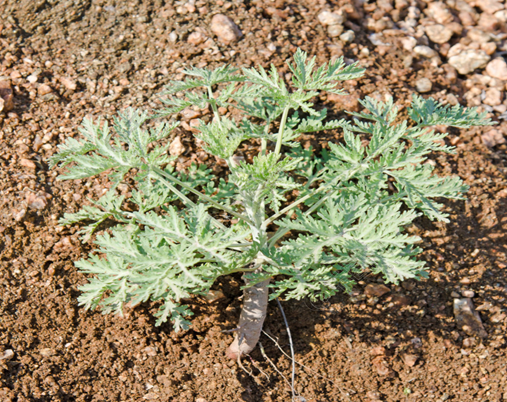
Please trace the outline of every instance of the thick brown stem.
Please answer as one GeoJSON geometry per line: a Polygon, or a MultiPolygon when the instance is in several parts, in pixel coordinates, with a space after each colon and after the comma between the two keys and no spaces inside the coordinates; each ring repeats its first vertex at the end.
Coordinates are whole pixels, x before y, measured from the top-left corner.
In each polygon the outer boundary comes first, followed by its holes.
{"type": "MultiPolygon", "coordinates": [[[[244,290],[244,301],[237,331],[233,343],[228,347],[227,354],[228,357],[235,360],[242,356],[250,353],[255,347],[259,339],[260,335],[266,315],[268,301],[269,287],[268,289],[269,279],[256,284],[244,290]]],[[[248,285],[248,280],[245,280],[247,287],[248,285]]]]}

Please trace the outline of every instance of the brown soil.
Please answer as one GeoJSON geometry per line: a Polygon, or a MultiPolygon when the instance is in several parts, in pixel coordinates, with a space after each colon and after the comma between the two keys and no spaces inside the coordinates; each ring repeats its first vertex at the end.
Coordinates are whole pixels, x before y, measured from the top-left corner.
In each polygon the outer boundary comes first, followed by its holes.
{"type": "MultiPolygon", "coordinates": [[[[107,183],[102,177],[68,183],[54,180],[59,172],[48,170],[47,160],[66,137],[79,135],[76,129],[85,115],[110,117],[128,106],[152,108],[158,105],[157,96],[169,79],[179,79],[185,65],[214,67],[228,62],[236,66],[274,64],[285,72],[284,62],[300,46],[322,62],[341,54],[367,67],[366,78],[344,85],[351,95],[345,98],[322,96],[319,102],[338,115],[343,108],[357,108],[357,96],[392,94],[399,105],[406,105],[420,77],[429,77],[434,85],[430,95],[444,101],[452,95],[463,104],[472,99],[462,96],[472,87],[483,88],[478,76],[453,75],[452,68],[416,58],[409,64],[398,32],[384,31],[386,45],[375,46],[367,37],[367,17],[378,21],[389,0],[357,7],[363,13],[349,14],[349,28],[356,30],[356,40],[347,46],[329,36],[316,17],[323,8],[336,8],[349,2],[303,0],[245,1],[197,1],[193,10],[189,3],[154,0],[4,0],[0,5],[0,79],[11,81],[14,91],[14,110],[0,115],[0,355],[11,349],[14,357],[0,360],[0,401],[44,401],[290,401],[290,388],[257,348],[243,363],[250,375],[223,355],[233,335],[221,331],[234,328],[240,312],[239,277],[216,284],[227,296],[215,304],[194,300],[192,329],[175,334],[169,324],[155,328],[151,311],[157,307],[148,304],[126,312],[125,318],[85,311],[77,306],[78,286],[87,281],[72,264],[92,250],[90,244],[80,244],[77,227],[59,227],[56,219],[102,194],[107,183]],[[243,39],[228,45],[221,44],[208,29],[211,16],[219,11],[232,17],[242,30],[243,39]],[[187,43],[187,36],[197,29],[214,41],[198,45],[187,43]]],[[[446,225],[420,220],[412,230],[424,239],[422,258],[429,262],[430,279],[416,283],[408,282],[379,298],[364,298],[363,287],[380,279],[364,277],[353,296],[344,295],[316,305],[306,301],[284,303],[297,358],[296,391],[307,401],[507,401],[507,370],[505,302],[507,295],[506,229],[507,225],[506,144],[486,148],[481,137],[487,130],[452,130],[448,141],[457,146],[457,155],[435,155],[433,159],[440,173],[460,175],[471,188],[466,201],[445,203],[452,222],[446,225]],[[465,290],[473,290],[488,337],[482,341],[457,328],[453,312],[453,296],[465,290]]],[[[289,353],[287,334],[279,308],[273,302],[264,329],[279,342],[280,347],[289,353]]],[[[267,357],[290,380],[290,361],[265,334],[260,338],[267,357]]],[[[181,163],[195,159],[200,150],[192,143],[190,131],[179,131],[187,150],[181,163]]],[[[501,123],[497,130],[506,132],[498,111],[490,116],[501,123]]],[[[303,140],[321,145],[317,139],[308,137],[303,140]]],[[[420,8],[427,7],[425,2],[413,2],[420,8]]],[[[461,39],[454,35],[451,45],[461,39]]]]}

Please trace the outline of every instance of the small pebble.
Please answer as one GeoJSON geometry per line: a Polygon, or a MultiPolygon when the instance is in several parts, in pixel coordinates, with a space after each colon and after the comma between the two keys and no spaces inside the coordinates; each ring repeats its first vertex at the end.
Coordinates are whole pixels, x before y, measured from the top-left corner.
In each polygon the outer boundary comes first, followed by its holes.
{"type": "Polygon", "coordinates": [[[494,16],[488,13],[481,13],[479,18],[478,25],[480,27],[486,31],[494,33],[496,31],[500,28],[500,21],[494,16]]]}
{"type": "Polygon", "coordinates": [[[391,301],[394,305],[395,306],[400,307],[404,307],[409,306],[411,302],[410,298],[402,294],[396,294],[392,296],[391,301]]]}
{"type": "Polygon", "coordinates": [[[487,43],[481,44],[481,50],[482,50],[489,56],[493,55],[496,51],[497,49],[497,45],[493,42],[489,42],[487,43]]]}
{"type": "Polygon", "coordinates": [[[481,9],[484,13],[493,14],[496,12],[505,8],[503,1],[493,0],[482,0],[475,3],[475,6],[481,9]]]}
{"type": "Polygon", "coordinates": [[[441,24],[452,22],[454,17],[450,11],[444,3],[445,2],[436,1],[438,2],[430,2],[425,12],[429,17],[434,19],[437,22],[441,24]]]}
{"type": "Polygon", "coordinates": [[[19,210],[14,209],[12,213],[13,214],[13,218],[18,222],[22,221],[25,216],[26,216],[27,210],[24,208],[22,208],[22,209],[18,211],[19,210]]]}
{"type": "Polygon", "coordinates": [[[59,80],[65,87],[67,90],[74,91],[77,87],[76,83],[70,79],[65,77],[60,77],[59,80]]]}
{"type": "Polygon", "coordinates": [[[29,192],[26,196],[26,201],[29,208],[34,209],[41,210],[47,207],[47,200],[51,198],[50,194],[45,193],[39,194],[35,194],[31,192],[29,192]]]}
{"type": "Polygon", "coordinates": [[[486,310],[484,311],[490,310],[493,306],[493,304],[489,302],[486,302],[476,308],[477,311],[481,311],[486,310]]]}
{"type": "Polygon", "coordinates": [[[409,52],[413,52],[412,51],[415,47],[417,44],[417,40],[413,37],[410,36],[402,39],[401,38],[401,42],[403,46],[403,48],[409,52]]]}
{"type": "Polygon", "coordinates": [[[178,37],[177,33],[173,31],[169,35],[169,40],[173,43],[175,43],[177,41],[178,37]]]}
{"type": "Polygon", "coordinates": [[[404,58],[403,63],[404,68],[409,69],[411,69],[412,65],[413,65],[414,59],[412,55],[409,55],[404,58]]]}
{"type": "Polygon", "coordinates": [[[344,19],[343,15],[336,13],[335,13],[328,11],[322,11],[318,16],[318,18],[322,25],[328,26],[333,25],[339,25],[343,24],[344,20],[344,19]]]}
{"type": "Polygon", "coordinates": [[[157,355],[157,351],[156,348],[149,346],[143,349],[144,354],[145,352],[148,356],[152,356],[152,357],[157,355]]]}
{"type": "Polygon", "coordinates": [[[403,361],[405,365],[409,367],[413,367],[416,363],[418,359],[418,357],[417,355],[404,353],[402,356],[403,361]]]}
{"type": "Polygon", "coordinates": [[[487,33],[479,29],[474,28],[476,29],[470,29],[467,33],[468,38],[470,38],[472,42],[478,43],[481,44],[489,42],[491,40],[491,36],[487,33]]]}
{"type": "Polygon", "coordinates": [[[201,113],[190,108],[186,108],[180,112],[182,118],[187,121],[194,119],[195,119],[201,116],[201,113]]]}
{"type": "Polygon", "coordinates": [[[198,45],[202,43],[207,39],[205,35],[200,32],[197,31],[192,33],[188,36],[187,42],[194,45],[198,45]]]}
{"type": "Polygon", "coordinates": [[[345,43],[349,43],[354,41],[355,37],[355,35],[354,31],[350,30],[348,30],[343,33],[343,34],[340,35],[340,40],[345,43]]]}
{"type": "Polygon", "coordinates": [[[486,69],[486,73],[491,77],[506,81],[507,81],[507,65],[506,61],[502,58],[495,58],[487,64],[486,69]]]}
{"type": "Polygon", "coordinates": [[[243,36],[241,31],[234,21],[225,15],[221,14],[215,14],[212,19],[210,29],[221,41],[225,43],[229,43],[237,40],[243,36]]]}
{"type": "Polygon", "coordinates": [[[55,351],[53,349],[49,348],[44,348],[39,351],[39,352],[42,356],[47,357],[51,356],[55,354],[55,351]]]}
{"type": "Polygon", "coordinates": [[[52,92],[52,88],[49,85],[45,84],[41,84],[38,88],[38,92],[40,96],[43,96],[48,94],[52,92]]]}
{"type": "Polygon", "coordinates": [[[485,68],[490,58],[483,50],[468,49],[463,51],[456,55],[449,57],[448,62],[453,67],[461,74],[468,74],[479,68],[485,68]]]}
{"type": "Polygon", "coordinates": [[[185,148],[181,141],[181,139],[178,135],[172,142],[169,148],[170,155],[175,156],[179,156],[183,154],[185,152],[185,148]]]}
{"type": "Polygon", "coordinates": [[[270,43],[267,45],[267,49],[272,52],[275,52],[277,49],[276,45],[274,43],[270,43]]]}
{"type": "Polygon", "coordinates": [[[475,296],[475,292],[471,290],[465,290],[461,292],[462,296],[468,298],[473,298],[475,296]]]}
{"type": "Polygon", "coordinates": [[[501,131],[500,131],[496,129],[490,129],[485,133],[481,135],[482,142],[488,147],[491,148],[505,143],[506,141],[501,131]]]}
{"type": "Polygon", "coordinates": [[[3,360],[7,361],[11,360],[14,356],[14,354],[13,350],[9,349],[7,349],[2,353],[0,355],[0,361],[4,361],[3,360]]]}
{"type": "Polygon", "coordinates": [[[426,34],[430,40],[436,43],[441,44],[448,42],[453,35],[453,31],[449,28],[443,25],[439,24],[430,25],[425,27],[426,34]]]}
{"type": "Polygon", "coordinates": [[[470,337],[464,339],[462,344],[463,348],[468,349],[469,349],[475,346],[477,342],[476,338],[472,337],[470,337]]]}
{"type": "Polygon", "coordinates": [[[210,290],[206,295],[205,297],[208,303],[213,303],[217,302],[225,297],[224,293],[220,290],[210,290]]]}
{"type": "Polygon", "coordinates": [[[390,289],[386,286],[382,284],[368,284],[365,289],[364,294],[369,297],[380,297],[384,295],[385,294],[390,292],[390,289]]]}
{"type": "Polygon", "coordinates": [[[342,25],[329,25],[328,28],[328,33],[330,37],[336,37],[340,36],[343,32],[344,29],[342,25]]]}
{"type": "Polygon", "coordinates": [[[421,45],[419,46],[415,46],[413,50],[415,54],[419,55],[426,58],[431,58],[438,57],[438,53],[433,49],[428,46],[421,45]]]}
{"type": "MultiPolygon", "coordinates": [[[[506,21],[507,23],[507,10],[501,10],[494,13],[494,16],[500,21],[505,23],[506,21]]],[[[507,398],[505,398],[506,399],[507,401],[507,398]]]]}
{"type": "Polygon", "coordinates": [[[415,83],[417,91],[420,93],[426,93],[431,91],[432,87],[432,83],[428,78],[424,77],[419,79],[415,83]]]}
{"type": "Polygon", "coordinates": [[[31,169],[34,170],[36,169],[36,164],[32,161],[28,159],[22,158],[19,161],[20,165],[31,169]]]}
{"type": "Polygon", "coordinates": [[[504,321],[507,316],[505,313],[501,312],[498,313],[494,315],[490,318],[491,322],[495,323],[499,323],[503,321],[504,321]]]}

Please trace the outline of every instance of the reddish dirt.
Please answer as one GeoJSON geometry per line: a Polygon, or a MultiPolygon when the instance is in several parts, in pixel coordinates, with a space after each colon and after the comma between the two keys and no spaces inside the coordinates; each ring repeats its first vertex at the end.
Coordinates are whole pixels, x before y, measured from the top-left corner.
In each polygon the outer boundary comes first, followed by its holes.
{"type": "MultiPolygon", "coordinates": [[[[79,135],[76,129],[85,115],[110,117],[128,106],[151,108],[158,106],[157,95],[169,79],[181,79],[184,65],[215,67],[227,62],[237,66],[266,65],[270,63],[287,72],[284,62],[300,46],[323,62],[336,55],[359,61],[367,70],[366,78],[344,85],[351,95],[345,98],[322,96],[318,102],[340,116],[342,108],[355,109],[358,96],[392,94],[400,106],[407,105],[418,78],[427,77],[434,83],[430,95],[442,100],[485,107],[499,124],[500,138],[507,127],[500,109],[483,106],[484,71],[459,76],[448,64],[438,65],[408,52],[401,43],[406,34],[384,27],[385,45],[375,46],[368,38],[371,21],[405,19],[408,10],[400,5],[404,1],[369,3],[352,10],[346,1],[197,1],[192,3],[151,0],[112,1],[94,0],[3,0],[0,9],[0,80],[10,82],[14,91],[14,109],[0,113],[0,355],[13,350],[14,356],[0,360],[0,400],[5,402],[80,401],[290,401],[290,388],[257,348],[243,363],[250,375],[223,355],[233,335],[221,331],[235,327],[239,314],[239,276],[216,284],[227,296],[213,305],[195,299],[193,325],[187,332],[173,333],[170,323],[156,328],[151,313],[157,306],[148,304],[126,312],[124,318],[85,311],[77,306],[78,286],[87,281],[72,264],[92,250],[90,244],[80,244],[77,227],[58,227],[58,218],[102,194],[107,184],[103,177],[71,182],[56,181],[57,172],[48,169],[47,160],[66,137],[79,135]],[[357,31],[355,40],[347,45],[329,36],[316,17],[325,8],[338,10],[343,4],[349,9],[347,27],[357,31]],[[216,40],[209,28],[211,16],[219,11],[232,17],[244,34],[240,41],[225,45],[216,40]],[[214,40],[198,45],[187,43],[188,35],[197,30],[214,40]]],[[[439,173],[460,175],[471,188],[467,200],[445,203],[452,223],[439,225],[420,219],[410,231],[421,236],[430,272],[429,280],[405,283],[379,298],[364,296],[364,286],[381,281],[372,276],[361,279],[352,297],[346,294],[316,305],[307,301],[283,303],[292,334],[297,362],[296,391],[307,401],[507,401],[506,305],[507,289],[506,233],[507,225],[506,144],[484,144],[489,129],[451,130],[447,142],[457,146],[457,155],[433,155],[439,173]],[[483,341],[457,328],[453,312],[453,296],[471,289],[488,335],[483,341]]],[[[264,328],[289,353],[288,338],[278,306],[272,303],[264,328]]],[[[290,379],[290,360],[264,335],[260,338],[267,356],[285,377],[290,379]]],[[[200,151],[193,142],[191,132],[179,131],[187,150],[181,164],[196,158],[200,151]]],[[[494,26],[498,51],[504,51],[505,23],[494,26]]],[[[473,6],[472,23],[487,25],[490,15],[473,6]]],[[[319,147],[339,133],[302,139],[319,147]]],[[[450,40],[470,43],[465,30],[450,40]]],[[[455,22],[468,21],[466,15],[453,11],[455,22]]],[[[428,44],[444,55],[447,44],[428,44]]],[[[414,1],[423,12],[430,2],[414,1]]]]}

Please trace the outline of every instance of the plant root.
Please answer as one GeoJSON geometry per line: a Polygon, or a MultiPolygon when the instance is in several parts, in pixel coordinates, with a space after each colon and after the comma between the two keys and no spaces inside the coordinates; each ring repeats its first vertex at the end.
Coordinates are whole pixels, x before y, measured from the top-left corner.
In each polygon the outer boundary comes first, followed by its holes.
{"type": "MultiPolygon", "coordinates": [[[[269,279],[249,287],[244,290],[244,300],[237,331],[235,333],[235,339],[229,347],[227,351],[227,357],[236,360],[241,357],[250,353],[255,347],[259,339],[263,326],[266,315],[268,301],[269,287],[268,289],[269,279]]],[[[248,280],[245,279],[246,285],[248,286],[248,280]]]]}

